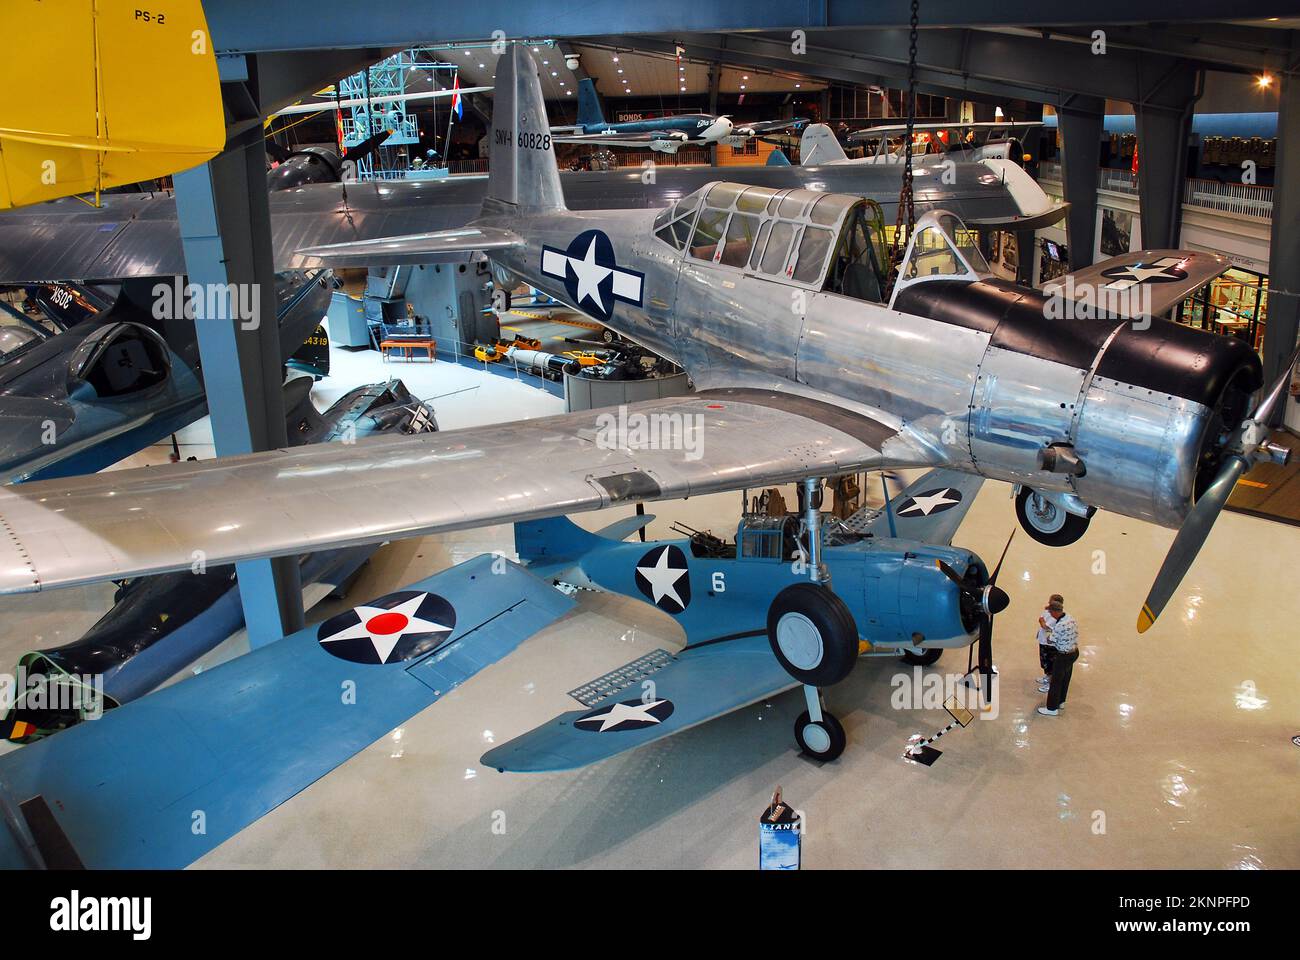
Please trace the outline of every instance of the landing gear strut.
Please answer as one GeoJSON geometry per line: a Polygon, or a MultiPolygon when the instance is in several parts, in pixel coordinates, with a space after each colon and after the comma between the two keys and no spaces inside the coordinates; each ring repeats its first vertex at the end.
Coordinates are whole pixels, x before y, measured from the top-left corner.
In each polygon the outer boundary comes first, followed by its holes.
{"type": "Polygon", "coordinates": [[[851,672],[858,654],[859,640],[855,621],[845,602],[829,587],[829,575],[821,562],[821,530],[820,525],[821,479],[805,479],[801,499],[804,508],[809,581],[792,584],[779,593],[768,610],[767,629],[769,642],[776,659],[788,673],[803,685],[808,708],[796,721],[795,736],[802,753],[824,762],[840,756],[847,740],[839,720],[822,710],[819,688],[840,682],[851,672]]]}
{"type": "Polygon", "coordinates": [[[801,751],[810,758],[825,762],[831,761],[839,757],[845,748],[847,740],[843,727],[835,717],[822,709],[819,691],[814,687],[805,685],[804,689],[809,709],[801,714],[795,723],[795,737],[801,751]]]}

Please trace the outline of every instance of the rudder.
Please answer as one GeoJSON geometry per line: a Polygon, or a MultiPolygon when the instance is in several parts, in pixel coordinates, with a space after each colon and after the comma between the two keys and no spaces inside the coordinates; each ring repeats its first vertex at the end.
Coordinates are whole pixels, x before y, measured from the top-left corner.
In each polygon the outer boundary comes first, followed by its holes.
{"type": "Polygon", "coordinates": [[[536,63],[524,45],[516,44],[498,60],[494,95],[493,120],[489,150],[489,178],[487,196],[489,200],[510,204],[522,210],[564,209],[563,194],[536,63]]]}

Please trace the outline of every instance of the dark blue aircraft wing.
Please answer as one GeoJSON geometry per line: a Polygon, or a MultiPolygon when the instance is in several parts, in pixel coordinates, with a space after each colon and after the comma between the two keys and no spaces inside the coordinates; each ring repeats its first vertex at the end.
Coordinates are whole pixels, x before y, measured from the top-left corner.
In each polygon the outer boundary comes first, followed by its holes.
{"type": "Polygon", "coordinates": [[[878,537],[896,537],[941,545],[949,545],[983,484],[983,477],[948,469],[936,469],[927,472],[890,501],[888,510],[882,508],[873,516],[866,517],[855,523],[850,519],[850,525],[860,532],[871,533],[878,537]]]}
{"type": "Polygon", "coordinates": [[[331,619],[0,758],[0,792],[7,829],[0,829],[0,866],[81,864],[93,868],[179,868],[191,863],[447,693],[571,609],[575,602],[522,568],[497,557],[482,556],[331,619]]]}
{"type": "Polygon", "coordinates": [[[688,647],[675,656],[660,650],[581,687],[570,695],[584,705],[486,753],[480,762],[503,772],[542,772],[578,768],[664,738],[797,685],[795,680],[776,662],[765,634],[688,647]]]}

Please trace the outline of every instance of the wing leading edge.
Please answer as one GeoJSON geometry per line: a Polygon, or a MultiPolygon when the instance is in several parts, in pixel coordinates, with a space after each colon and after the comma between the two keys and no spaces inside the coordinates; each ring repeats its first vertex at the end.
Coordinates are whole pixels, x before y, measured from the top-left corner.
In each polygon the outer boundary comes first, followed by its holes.
{"type": "Polygon", "coordinates": [[[763,391],[716,391],[692,397],[649,401],[609,411],[588,411],[458,431],[370,438],[351,444],[329,444],[0,488],[0,593],[18,593],[262,557],[281,556],[418,535],[595,510],[617,503],[672,499],[888,466],[929,465],[929,453],[885,423],[816,401],[763,391]]]}

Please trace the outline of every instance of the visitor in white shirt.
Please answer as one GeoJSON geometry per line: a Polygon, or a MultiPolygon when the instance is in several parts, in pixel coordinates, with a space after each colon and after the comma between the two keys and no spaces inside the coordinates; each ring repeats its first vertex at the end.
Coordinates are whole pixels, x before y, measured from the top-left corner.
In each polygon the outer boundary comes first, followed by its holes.
{"type": "Polygon", "coordinates": [[[1053,600],[1049,603],[1048,611],[1056,620],[1050,631],[1052,645],[1054,649],[1051,675],[1046,704],[1036,711],[1043,716],[1057,716],[1064,704],[1068,693],[1073,666],[1078,657],[1078,622],[1066,612],[1062,601],[1053,600]]]}
{"type": "MultiPolygon", "coordinates": [[[[1055,650],[1051,642],[1051,630],[1056,622],[1049,609],[1045,608],[1040,615],[1038,622],[1037,639],[1040,663],[1043,673],[1036,681],[1039,686],[1041,692],[1046,693],[1050,682],[1052,670],[1052,661],[1055,650]]],[[[1054,601],[1063,603],[1063,597],[1057,593],[1049,596],[1048,605],[1054,601]]]]}

